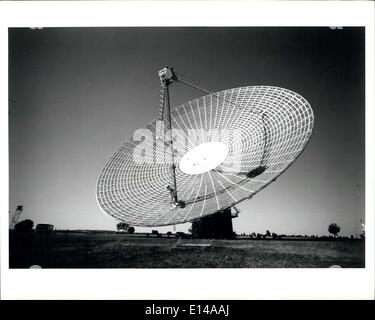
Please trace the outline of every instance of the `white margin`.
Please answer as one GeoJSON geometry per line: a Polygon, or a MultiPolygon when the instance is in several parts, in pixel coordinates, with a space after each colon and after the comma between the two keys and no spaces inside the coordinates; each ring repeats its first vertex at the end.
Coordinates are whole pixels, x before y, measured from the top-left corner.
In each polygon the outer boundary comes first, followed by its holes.
{"type": "Polygon", "coordinates": [[[99,2],[34,2],[0,2],[0,78],[1,146],[4,153],[1,158],[1,216],[1,299],[8,299],[374,299],[374,180],[374,118],[374,6],[372,2],[330,1],[251,2],[243,1],[179,1],[99,2]],[[206,26],[366,26],[366,268],[360,269],[156,269],[48,269],[17,270],[8,268],[8,92],[8,56],[7,27],[44,27],[48,26],[206,26]]]}

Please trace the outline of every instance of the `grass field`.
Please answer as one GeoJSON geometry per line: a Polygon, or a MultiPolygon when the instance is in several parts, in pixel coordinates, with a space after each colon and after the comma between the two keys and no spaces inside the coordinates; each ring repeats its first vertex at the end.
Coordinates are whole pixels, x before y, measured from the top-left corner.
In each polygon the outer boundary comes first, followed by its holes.
{"type": "Polygon", "coordinates": [[[327,268],[333,265],[338,265],[345,268],[355,268],[364,267],[365,263],[364,241],[299,241],[277,240],[200,240],[148,237],[141,237],[134,235],[95,233],[56,233],[51,235],[27,234],[10,234],[10,268],[28,268],[32,265],[39,265],[43,268],[327,268]]]}

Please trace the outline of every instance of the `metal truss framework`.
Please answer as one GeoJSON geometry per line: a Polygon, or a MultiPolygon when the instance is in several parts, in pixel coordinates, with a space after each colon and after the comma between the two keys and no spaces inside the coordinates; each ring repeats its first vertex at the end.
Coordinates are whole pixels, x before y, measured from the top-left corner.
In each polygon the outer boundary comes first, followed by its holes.
{"type": "MultiPolygon", "coordinates": [[[[171,111],[171,127],[176,129],[175,138],[186,143],[188,147],[184,148],[185,143],[173,143],[177,152],[174,158],[176,165],[175,170],[179,196],[187,205],[183,208],[171,206],[170,195],[166,187],[171,181],[171,164],[167,162],[155,162],[156,152],[164,153],[167,148],[165,144],[152,140],[149,145],[154,151],[144,163],[134,161],[134,150],[140,142],[129,138],[113,155],[101,173],[97,185],[96,194],[98,203],[105,213],[118,220],[136,226],[157,226],[177,224],[195,220],[233,206],[242,201],[250,198],[273,181],[291,165],[307,145],[313,130],[314,118],[312,108],[302,96],[290,90],[271,86],[249,86],[230,89],[207,95],[183,104],[171,111]],[[178,164],[182,156],[191,148],[199,144],[212,141],[221,141],[229,146],[229,160],[212,170],[199,174],[186,174],[180,170],[178,164]],[[236,132],[236,140],[229,134],[219,135],[223,132],[236,132]],[[261,165],[263,169],[251,176],[245,174],[258,170],[261,165]]],[[[157,118],[146,127],[158,140],[157,118]]]]}

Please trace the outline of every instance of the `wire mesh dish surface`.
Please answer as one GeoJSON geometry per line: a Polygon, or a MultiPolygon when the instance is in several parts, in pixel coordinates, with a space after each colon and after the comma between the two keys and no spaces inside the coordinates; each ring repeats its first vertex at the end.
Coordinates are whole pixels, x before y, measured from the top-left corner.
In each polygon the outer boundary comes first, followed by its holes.
{"type": "Polygon", "coordinates": [[[159,226],[176,224],[192,221],[230,207],[251,197],[273,181],[290,166],[303,150],[308,142],[313,131],[314,117],[312,109],[308,102],[300,95],[287,89],[267,86],[249,86],[230,89],[207,95],[185,103],[171,111],[171,124],[173,131],[175,153],[174,158],[178,198],[184,201],[184,207],[171,206],[171,197],[166,187],[171,184],[171,164],[167,138],[161,138],[157,120],[151,121],[146,128],[148,133],[141,141],[134,141],[133,137],[126,141],[114,154],[104,168],[99,177],[96,190],[97,201],[104,212],[117,220],[136,226],[159,226]],[[180,169],[179,163],[189,151],[196,147],[209,142],[222,143],[228,147],[226,159],[216,167],[205,170],[198,170],[196,175],[180,169]],[[143,161],[135,160],[135,154],[142,148],[146,150],[142,153],[143,161]]]}

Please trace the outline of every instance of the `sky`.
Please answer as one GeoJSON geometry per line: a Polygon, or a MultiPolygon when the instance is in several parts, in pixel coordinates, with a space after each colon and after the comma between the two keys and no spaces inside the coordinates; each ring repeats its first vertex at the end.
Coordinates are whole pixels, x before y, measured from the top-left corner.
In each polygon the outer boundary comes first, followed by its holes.
{"type": "MultiPolygon", "coordinates": [[[[283,87],[299,93],[311,104],[315,117],[314,132],[308,145],[296,162],[273,183],[248,200],[237,206],[242,213],[232,221],[236,233],[264,233],[267,229],[278,234],[328,235],[328,225],[334,222],[340,225],[342,236],[360,233],[360,220],[364,222],[365,144],[364,28],[331,29],[327,27],[301,28],[229,28],[225,27],[183,28],[79,28],[9,29],[9,211],[10,218],[18,204],[25,205],[21,219],[32,219],[35,223],[52,223],[58,229],[86,229],[115,230],[116,221],[104,214],[96,203],[95,189],[98,176],[110,157],[124,141],[158,115],[160,85],[157,72],[167,65],[213,92],[241,86],[264,85],[283,87]]],[[[171,104],[176,106],[200,96],[200,92],[190,88],[176,85],[171,88],[171,104]]],[[[191,224],[176,225],[176,231],[187,231],[191,224]]],[[[173,226],[152,229],[173,232],[173,226]]],[[[150,231],[151,228],[136,228],[136,232],[150,231]]]]}

